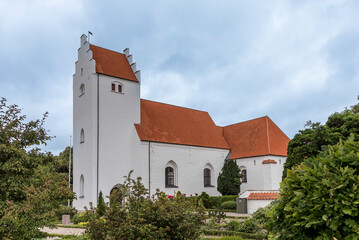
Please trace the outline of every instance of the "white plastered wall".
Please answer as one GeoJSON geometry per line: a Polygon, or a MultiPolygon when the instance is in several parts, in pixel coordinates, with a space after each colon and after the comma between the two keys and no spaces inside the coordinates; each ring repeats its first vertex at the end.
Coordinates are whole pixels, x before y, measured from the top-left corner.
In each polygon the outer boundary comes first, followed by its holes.
{"type": "Polygon", "coordinates": [[[95,66],[95,62],[92,58],[92,53],[89,49],[89,44],[86,40],[86,36],[84,34],[81,38],[81,46],[78,51],[78,60],[75,65],[75,73],[73,77],[73,159],[73,190],[77,196],[77,200],[73,201],[73,206],[77,209],[82,210],[84,206],[88,206],[88,203],[96,200],[96,173],[96,150],[96,117],[97,95],[95,66]],[[82,174],[84,177],[84,194],[82,198],[80,195],[80,178],[82,174]],[[80,135],[81,129],[84,129],[85,138],[83,143],[80,143],[80,135]],[[81,95],[80,92],[81,83],[85,85],[85,93],[81,95]]]}
{"type": "Polygon", "coordinates": [[[247,190],[278,190],[280,186],[280,183],[282,179],[283,166],[286,160],[286,157],[280,156],[267,155],[265,156],[252,157],[248,158],[236,159],[237,164],[240,168],[244,166],[247,171],[247,183],[241,183],[241,193],[247,190]],[[275,160],[278,164],[262,164],[263,161],[270,159],[275,160]]]}
{"type": "Polygon", "coordinates": [[[247,200],[247,212],[248,214],[252,214],[260,208],[263,207],[265,207],[270,204],[273,200],[247,200]]]}
{"type": "Polygon", "coordinates": [[[150,172],[151,178],[151,194],[155,193],[157,188],[169,195],[172,195],[179,191],[188,196],[192,194],[205,192],[213,196],[217,196],[221,194],[217,191],[217,178],[222,168],[225,159],[229,151],[224,149],[220,149],[200,147],[152,142],[150,143],[144,141],[140,152],[145,160],[150,158],[151,164],[150,172]],[[177,166],[177,176],[175,176],[178,188],[166,188],[165,183],[165,170],[166,166],[169,161],[173,161],[177,166]],[[214,187],[204,187],[204,169],[208,163],[213,167],[214,172],[211,172],[211,184],[214,187]]]}

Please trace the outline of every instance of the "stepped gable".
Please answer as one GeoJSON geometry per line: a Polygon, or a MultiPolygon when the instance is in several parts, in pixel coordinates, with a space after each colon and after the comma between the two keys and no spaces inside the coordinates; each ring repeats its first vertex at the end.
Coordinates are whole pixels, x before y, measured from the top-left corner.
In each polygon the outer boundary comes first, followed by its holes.
{"type": "Polygon", "coordinates": [[[206,112],[157,102],[141,99],[141,124],[135,124],[136,129],[139,136],[142,141],[149,141],[167,143],[186,145],[225,149],[229,149],[229,147],[223,136],[223,129],[215,125],[209,114],[206,112]]]}
{"type": "Polygon", "coordinates": [[[287,147],[290,139],[281,131],[278,127],[268,116],[259,118],[223,127],[224,129],[224,137],[231,149],[232,153],[230,156],[230,159],[234,159],[257,156],[270,155],[287,156],[287,147]]]}
{"type": "Polygon", "coordinates": [[[132,81],[138,82],[138,81],[125,54],[120,53],[100,47],[91,44],[90,49],[93,53],[93,58],[96,62],[96,72],[102,74],[116,77],[132,81]]]}

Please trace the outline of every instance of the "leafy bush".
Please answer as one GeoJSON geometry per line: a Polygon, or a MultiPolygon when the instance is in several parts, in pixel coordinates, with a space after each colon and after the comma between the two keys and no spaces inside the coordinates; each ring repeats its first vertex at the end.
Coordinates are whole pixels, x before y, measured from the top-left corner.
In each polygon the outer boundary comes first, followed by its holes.
{"type": "Polygon", "coordinates": [[[203,206],[195,202],[193,198],[186,198],[180,192],[175,196],[167,196],[159,191],[151,198],[149,198],[147,189],[142,185],[140,177],[136,180],[131,179],[131,171],[122,186],[115,191],[110,200],[111,204],[106,206],[106,211],[103,218],[93,217],[87,226],[87,231],[91,239],[192,239],[197,239],[200,234],[200,228],[204,221],[204,215],[203,206]]]}
{"type": "Polygon", "coordinates": [[[219,223],[220,223],[220,221],[226,217],[226,216],[223,210],[219,209],[216,209],[212,211],[208,211],[208,214],[210,218],[214,219],[214,222],[219,223]]]}
{"type": "Polygon", "coordinates": [[[239,221],[232,220],[226,224],[226,229],[229,231],[237,231],[241,224],[239,221]]]}
{"type": "Polygon", "coordinates": [[[197,197],[201,199],[205,208],[210,209],[214,207],[213,201],[212,201],[210,197],[206,192],[203,192],[197,197]]]}
{"type": "Polygon", "coordinates": [[[238,227],[238,231],[248,233],[258,233],[258,232],[260,229],[256,223],[252,218],[248,218],[238,227]]]}
{"type": "Polygon", "coordinates": [[[66,206],[61,206],[60,208],[56,210],[56,213],[57,219],[61,220],[62,219],[62,215],[70,215],[72,219],[72,217],[76,214],[77,214],[77,210],[75,208],[66,206]]]}
{"type": "Polygon", "coordinates": [[[227,202],[223,202],[221,205],[222,208],[224,209],[235,210],[236,208],[236,202],[234,201],[225,201],[227,202]]]}
{"type": "Polygon", "coordinates": [[[330,147],[317,157],[308,159],[300,165],[292,170],[288,170],[288,175],[281,184],[281,195],[279,200],[271,214],[273,221],[271,224],[271,235],[280,239],[358,239],[359,232],[359,142],[354,142],[354,136],[350,135],[349,140],[330,147]]]}
{"type": "Polygon", "coordinates": [[[93,218],[93,214],[89,211],[84,211],[82,212],[77,213],[79,214],[74,215],[72,220],[73,222],[73,223],[77,224],[82,222],[86,222],[91,221],[89,220],[93,218]]]}
{"type": "Polygon", "coordinates": [[[223,204],[223,202],[232,201],[236,201],[236,200],[238,197],[238,195],[227,195],[223,196],[220,197],[223,204]]]}
{"type": "Polygon", "coordinates": [[[265,225],[269,223],[271,220],[270,215],[269,217],[269,212],[272,211],[277,203],[277,201],[272,201],[270,204],[265,207],[257,209],[252,215],[251,218],[257,223],[261,225],[265,225]]]}

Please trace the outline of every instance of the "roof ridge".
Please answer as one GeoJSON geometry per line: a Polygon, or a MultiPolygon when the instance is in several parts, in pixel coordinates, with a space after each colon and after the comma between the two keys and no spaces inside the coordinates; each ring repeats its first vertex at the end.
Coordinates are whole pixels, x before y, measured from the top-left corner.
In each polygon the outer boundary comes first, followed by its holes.
{"type": "Polygon", "coordinates": [[[252,121],[267,117],[268,116],[261,116],[263,117],[259,117],[244,121],[231,124],[223,126],[219,126],[222,127],[227,127],[243,123],[252,121]]]}
{"type": "Polygon", "coordinates": [[[123,53],[119,52],[117,52],[117,51],[102,47],[92,44],[89,45],[92,46],[104,49],[105,50],[120,54],[127,56],[123,53]]]}
{"type": "MultiPolygon", "coordinates": [[[[146,99],[141,98],[141,100],[152,102],[166,105],[180,108],[191,110],[200,112],[207,113],[208,115],[210,114],[206,111],[195,109],[187,107],[180,106],[172,104],[160,102],[146,99]]],[[[214,120],[211,117],[212,121],[214,120]]],[[[216,123],[215,125],[217,126],[216,123]]]]}

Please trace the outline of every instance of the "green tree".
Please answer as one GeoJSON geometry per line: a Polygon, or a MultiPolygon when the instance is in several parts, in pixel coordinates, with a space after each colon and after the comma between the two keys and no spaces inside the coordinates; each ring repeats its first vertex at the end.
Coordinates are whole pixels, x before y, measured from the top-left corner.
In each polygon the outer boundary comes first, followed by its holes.
{"type": "Polygon", "coordinates": [[[354,134],[355,139],[359,141],[359,113],[355,110],[359,105],[358,104],[339,113],[335,113],[329,116],[327,122],[323,125],[317,122],[315,123],[308,121],[304,130],[300,130],[288,144],[288,154],[286,162],[284,165],[283,180],[287,175],[287,170],[299,165],[301,163],[307,158],[317,156],[319,152],[327,148],[328,145],[333,145],[338,143],[340,139],[347,139],[350,134],[354,134]]]}
{"type": "Polygon", "coordinates": [[[234,159],[228,159],[230,160],[225,160],[224,164],[220,173],[217,180],[217,190],[223,195],[236,195],[240,192],[241,178],[242,177],[240,171],[240,170],[234,159]]]}
{"type": "Polygon", "coordinates": [[[44,144],[51,138],[43,126],[48,113],[44,114],[43,118],[25,123],[26,116],[21,114],[21,109],[16,105],[7,105],[6,98],[1,98],[0,103],[0,239],[29,239],[38,235],[40,227],[47,226],[53,226],[52,222],[55,218],[55,209],[59,207],[61,202],[65,201],[73,197],[73,193],[68,187],[67,181],[59,174],[44,174],[40,167],[47,164],[53,160],[53,156],[49,153],[42,153],[37,145],[44,144]]]}
{"type": "Polygon", "coordinates": [[[106,206],[103,196],[102,191],[100,191],[98,199],[98,202],[96,212],[98,215],[100,217],[104,215],[106,210],[106,206]]]}
{"type": "Polygon", "coordinates": [[[298,166],[288,171],[288,176],[281,182],[281,195],[279,200],[271,214],[272,219],[270,228],[272,237],[276,239],[335,239],[358,239],[359,233],[359,142],[354,141],[354,134],[351,134],[350,138],[344,142],[340,140],[339,144],[330,147],[316,157],[309,158],[298,166]]]}

